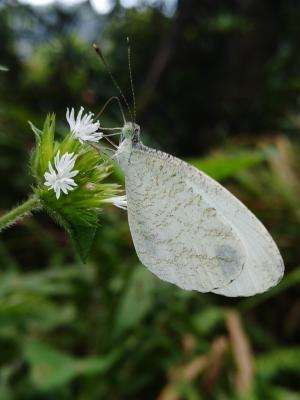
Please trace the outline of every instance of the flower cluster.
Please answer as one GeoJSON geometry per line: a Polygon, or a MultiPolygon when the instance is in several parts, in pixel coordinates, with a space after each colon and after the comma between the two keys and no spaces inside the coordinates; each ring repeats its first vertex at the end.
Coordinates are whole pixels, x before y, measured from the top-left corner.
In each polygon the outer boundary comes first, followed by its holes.
{"type": "Polygon", "coordinates": [[[108,160],[104,160],[101,153],[91,145],[105,137],[99,130],[101,124],[93,119],[93,114],[87,113],[81,108],[76,117],[73,108],[67,111],[66,115],[70,131],[61,142],[55,141],[55,115],[48,115],[42,131],[31,124],[32,129],[36,136],[37,146],[32,155],[31,164],[32,171],[37,181],[34,191],[41,204],[70,234],[83,261],[86,257],[98,225],[98,219],[100,211],[103,206],[110,205],[125,209],[127,205],[126,196],[121,195],[119,185],[102,181],[111,174],[112,166],[108,160]]]}
{"type": "MultiPolygon", "coordinates": [[[[60,157],[60,151],[58,151],[54,158],[54,168],[52,165],[51,161],[48,161],[48,169],[44,174],[44,185],[55,192],[56,198],[58,200],[62,192],[66,195],[78,185],[73,178],[77,175],[79,171],[73,169],[76,161],[77,155],[73,153],[65,153],[60,157]]],[[[93,114],[89,113],[83,114],[84,110],[82,106],[76,118],[75,116],[74,107],[71,110],[67,109],[66,118],[69,124],[71,136],[82,144],[85,142],[97,142],[103,137],[103,133],[98,131],[100,125],[99,121],[93,122],[93,114]]],[[[127,208],[127,203],[126,196],[116,196],[101,200],[104,203],[108,203],[120,208],[125,209],[127,208]]]]}

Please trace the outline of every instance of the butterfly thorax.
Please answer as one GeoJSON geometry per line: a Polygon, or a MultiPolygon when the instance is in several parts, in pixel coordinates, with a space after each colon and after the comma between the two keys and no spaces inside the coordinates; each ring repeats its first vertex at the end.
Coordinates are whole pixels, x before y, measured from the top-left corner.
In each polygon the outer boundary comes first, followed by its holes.
{"type": "Polygon", "coordinates": [[[129,164],[132,151],[133,148],[140,145],[140,126],[132,122],[127,122],[122,129],[121,139],[122,139],[117,151],[117,159],[119,164],[124,171],[129,164]]]}

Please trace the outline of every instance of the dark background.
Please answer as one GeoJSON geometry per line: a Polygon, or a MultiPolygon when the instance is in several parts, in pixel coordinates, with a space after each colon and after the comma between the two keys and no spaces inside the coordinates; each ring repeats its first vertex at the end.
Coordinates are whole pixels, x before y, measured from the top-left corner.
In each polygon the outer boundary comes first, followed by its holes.
{"type": "MultiPolygon", "coordinates": [[[[94,41],[100,46],[118,82],[131,103],[126,37],[130,36],[138,122],[141,126],[143,142],[188,160],[224,184],[262,220],[279,246],[286,264],[286,275],[281,284],[265,294],[246,299],[232,299],[210,294],[186,292],[156,279],[139,263],[132,244],[125,212],[112,208],[105,208],[90,258],[85,265],[80,262],[63,230],[42,212],[27,218],[0,235],[0,399],[78,399],[82,400],[121,399],[197,400],[202,399],[298,399],[300,388],[300,309],[299,288],[300,274],[299,181],[300,5],[298,1],[245,0],[225,1],[179,0],[172,6],[159,2],[125,9],[117,0],[108,15],[98,15],[87,1],[72,7],[56,4],[45,7],[33,7],[13,1],[0,1],[0,65],[10,70],[0,72],[0,162],[1,212],[26,199],[33,183],[29,169],[29,154],[35,143],[27,120],[40,127],[48,112],[56,112],[58,120],[58,133],[64,132],[66,107],[83,107],[96,113],[116,90],[91,46],[94,41]]],[[[117,106],[112,104],[100,119],[103,126],[117,126],[122,122],[117,106]]],[[[116,173],[110,179],[122,183],[120,175],[116,173]]]]}

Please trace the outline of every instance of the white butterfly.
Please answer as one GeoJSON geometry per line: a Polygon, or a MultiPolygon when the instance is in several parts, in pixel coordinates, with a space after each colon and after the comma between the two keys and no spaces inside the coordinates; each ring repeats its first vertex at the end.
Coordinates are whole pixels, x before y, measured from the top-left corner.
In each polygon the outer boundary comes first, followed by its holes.
{"type": "Polygon", "coordinates": [[[278,249],[270,235],[258,219],[235,197],[227,190],[207,175],[181,160],[163,152],[144,146],[140,140],[140,127],[132,123],[126,123],[122,130],[122,140],[116,154],[118,162],[124,172],[128,204],[128,220],[135,248],[140,260],[147,268],[161,279],[175,284],[181,288],[203,292],[212,292],[227,296],[249,296],[263,292],[277,284],[284,274],[284,264],[278,249]]]}
{"type": "MultiPolygon", "coordinates": [[[[112,100],[117,100],[124,120],[124,125],[121,129],[121,142],[115,155],[125,175],[125,181],[129,224],[135,248],[140,260],[147,268],[161,279],[175,284],[181,288],[203,292],[212,292],[227,296],[249,296],[263,292],[276,285],[284,274],[284,264],[278,249],[271,236],[262,224],[241,202],[222,186],[207,175],[183,161],[166,153],[144,146],[140,140],[140,128],[136,123],[126,122],[119,97],[112,97],[105,104],[99,114],[100,115],[112,100]]],[[[102,53],[96,44],[92,45],[102,61],[131,116],[135,120],[135,101],[131,65],[129,38],[128,39],[128,62],[133,101],[133,114],[127,100],[112,74],[102,53]]],[[[108,128],[108,130],[119,130],[119,128],[108,128]]]]}

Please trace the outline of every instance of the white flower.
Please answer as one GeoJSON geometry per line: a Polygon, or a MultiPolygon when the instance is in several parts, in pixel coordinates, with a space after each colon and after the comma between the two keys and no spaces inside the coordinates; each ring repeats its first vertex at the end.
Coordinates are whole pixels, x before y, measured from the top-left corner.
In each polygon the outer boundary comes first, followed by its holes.
{"type": "Polygon", "coordinates": [[[52,166],[51,162],[48,163],[49,171],[44,174],[45,181],[44,184],[50,188],[47,190],[54,189],[57,199],[59,199],[61,190],[65,194],[74,189],[77,185],[74,180],[73,177],[77,175],[79,171],[77,170],[73,170],[77,156],[72,153],[66,153],[61,156],[59,150],[55,157],[54,162],[55,170],[52,166]]]}
{"type": "Polygon", "coordinates": [[[101,201],[105,203],[110,203],[119,208],[127,210],[127,196],[125,195],[121,195],[123,196],[115,196],[101,201]]]}
{"type": "Polygon", "coordinates": [[[74,113],[74,107],[70,111],[67,107],[66,118],[70,127],[71,132],[74,138],[79,140],[82,143],[87,141],[94,142],[98,142],[103,136],[103,132],[97,132],[100,126],[99,121],[93,122],[93,118],[94,114],[92,112],[83,114],[85,108],[81,107],[76,119],[74,113]]]}

